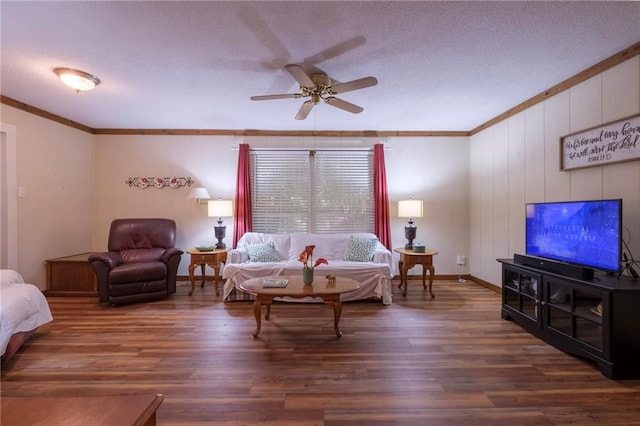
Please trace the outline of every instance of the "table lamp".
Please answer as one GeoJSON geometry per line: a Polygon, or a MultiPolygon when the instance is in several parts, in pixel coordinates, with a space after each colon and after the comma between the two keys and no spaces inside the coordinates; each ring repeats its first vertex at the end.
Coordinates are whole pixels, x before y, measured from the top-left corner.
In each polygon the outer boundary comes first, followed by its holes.
{"type": "Polygon", "coordinates": [[[413,218],[423,217],[423,204],[422,200],[416,200],[410,199],[408,200],[402,200],[398,202],[398,216],[402,218],[409,218],[408,223],[405,227],[405,237],[408,241],[404,248],[408,250],[413,250],[413,241],[416,236],[416,227],[413,222],[413,218]]]}
{"type": "Polygon", "coordinates": [[[217,200],[212,200],[208,201],[208,217],[218,217],[217,224],[214,228],[215,232],[215,237],[218,241],[216,245],[216,249],[226,248],[225,244],[222,240],[225,238],[226,232],[226,225],[223,224],[222,217],[229,217],[233,216],[232,201],[219,199],[217,200]]]}

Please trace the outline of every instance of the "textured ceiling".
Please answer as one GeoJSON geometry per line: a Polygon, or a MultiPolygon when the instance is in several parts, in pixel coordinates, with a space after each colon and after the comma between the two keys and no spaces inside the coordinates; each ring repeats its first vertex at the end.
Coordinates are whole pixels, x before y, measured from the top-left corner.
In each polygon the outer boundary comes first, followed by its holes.
{"type": "Polygon", "coordinates": [[[640,41],[640,2],[363,2],[359,1],[301,2],[210,1],[190,2],[56,2],[1,1],[1,94],[96,129],[232,129],[293,130],[468,131],[577,73],[640,41]],[[319,103],[304,122],[293,119],[304,99],[251,101],[249,96],[298,92],[298,86],[284,67],[287,63],[301,64],[307,71],[322,70],[339,83],[371,75],[380,81],[377,86],[338,95],[343,99],[364,107],[364,112],[356,115],[319,103]],[[74,67],[97,75],[103,81],[94,91],[78,94],[61,84],[52,70],[56,67],[74,67]]]}

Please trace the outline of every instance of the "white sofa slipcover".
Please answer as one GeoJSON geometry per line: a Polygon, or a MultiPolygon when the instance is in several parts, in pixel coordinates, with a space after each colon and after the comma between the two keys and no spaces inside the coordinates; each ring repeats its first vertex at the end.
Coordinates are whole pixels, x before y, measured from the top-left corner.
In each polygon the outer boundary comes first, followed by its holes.
{"type": "Polygon", "coordinates": [[[236,286],[250,278],[285,275],[301,275],[303,266],[299,259],[300,254],[308,245],[314,245],[313,261],[323,257],[329,261],[327,265],[322,264],[315,268],[315,280],[325,280],[327,275],[354,279],[360,283],[360,289],[341,295],[341,301],[348,301],[375,298],[382,300],[383,304],[390,305],[392,300],[391,282],[393,267],[392,253],[378,241],[372,259],[368,261],[351,261],[343,260],[351,237],[362,239],[373,239],[377,237],[373,233],[313,234],[309,233],[287,234],[273,234],[248,232],[238,241],[236,249],[229,250],[223,273],[225,281],[222,300],[250,300],[249,296],[236,286]],[[276,262],[260,262],[250,261],[246,246],[256,244],[264,244],[272,242],[280,260],[276,262]]]}

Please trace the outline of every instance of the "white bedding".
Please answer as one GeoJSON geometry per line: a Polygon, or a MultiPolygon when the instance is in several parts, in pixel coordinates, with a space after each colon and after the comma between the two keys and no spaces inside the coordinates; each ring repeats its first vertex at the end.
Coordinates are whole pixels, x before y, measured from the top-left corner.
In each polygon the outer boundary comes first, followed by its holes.
{"type": "Polygon", "coordinates": [[[25,283],[22,277],[18,272],[11,270],[0,270],[0,355],[4,354],[10,339],[16,333],[31,331],[53,319],[46,299],[38,287],[34,285],[25,283]]]}

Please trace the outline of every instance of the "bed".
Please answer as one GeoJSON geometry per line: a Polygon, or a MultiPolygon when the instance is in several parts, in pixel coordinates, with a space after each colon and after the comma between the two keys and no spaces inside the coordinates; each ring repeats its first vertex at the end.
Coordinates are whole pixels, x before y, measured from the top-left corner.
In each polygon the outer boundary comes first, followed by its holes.
{"type": "Polygon", "coordinates": [[[35,331],[38,327],[49,322],[53,319],[46,299],[39,288],[32,284],[27,284],[19,273],[13,270],[0,270],[0,345],[1,361],[6,362],[15,354],[20,347],[35,331]]]}

